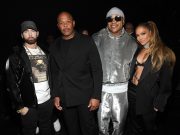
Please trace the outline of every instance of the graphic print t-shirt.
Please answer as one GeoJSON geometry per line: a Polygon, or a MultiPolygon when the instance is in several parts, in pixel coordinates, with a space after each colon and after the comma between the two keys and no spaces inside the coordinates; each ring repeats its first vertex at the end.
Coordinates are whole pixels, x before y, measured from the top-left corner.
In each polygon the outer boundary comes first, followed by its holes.
{"type": "Polygon", "coordinates": [[[33,49],[27,48],[29,49],[25,48],[28,55],[29,59],[31,63],[32,71],[32,75],[34,83],[36,95],[38,100],[38,104],[39,104],[43,103],[49,99],[50,99],[50,90],[48,82],[47,67],[47,58],[45,54],[40,48],[33,49]]]}
{"type": "Polygon", "coordinates": [[[45,55],[30,55],[29,57],[31,64],[32,68],[32,72],[34,83],[38,83],[43,82],[48,80],[47,77],[47,60],[45,55]]]}

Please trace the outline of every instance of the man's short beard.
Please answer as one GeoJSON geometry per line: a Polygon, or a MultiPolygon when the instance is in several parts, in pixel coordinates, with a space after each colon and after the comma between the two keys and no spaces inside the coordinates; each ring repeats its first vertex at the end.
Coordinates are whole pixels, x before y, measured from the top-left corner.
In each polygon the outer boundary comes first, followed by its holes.
{"type": "Polygon", "coordinates": [[[25,42],[31,45],[31,44],[35,44],[37,41],[37,39],[31,39],[33,40],[25,39],[24,40],[25,42]]]}

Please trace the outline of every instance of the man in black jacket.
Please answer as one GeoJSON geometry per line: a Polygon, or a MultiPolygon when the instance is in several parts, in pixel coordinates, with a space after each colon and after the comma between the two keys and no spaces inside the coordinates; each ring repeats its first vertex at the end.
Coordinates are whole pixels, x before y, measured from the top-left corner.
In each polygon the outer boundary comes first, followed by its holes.
{"type": "Polygon", "coordinates": [[[53,82],[53,91],[55,91],[55,97],[54,101],[56,109],[62,110],[65,122],[66,128],[67,126],[68,135],[98,135],[97,129],[97,125],[95,121],[95,116],[94,114],[98,108],[100,103],[102,83],[102,69],[100,57],[98,51],[94,42],[92,38],[78,33],[74,30],[75,22],[71,14],[67,12],[61,12],[58,16],[57,20],[58,24],[57,25],[59,29],[62,34],[62,36],[56,39],[55,43],[50,47],[50,53],[54,61],[52,64],[52,68],[53,76],[52,74],[53,82]]]}
{"type": "Polygon", "coordinates": [[[36,127],[38,126],[41,135],[51,135],[51,117],[53,106],[51,98],[50,78],[48,62],[48,57],[46,53],[37,45],[37,39],[39,35],[39,32],[36,25],[33,21],[24,21],[21,25],[21,36],[24,41],[23,47],[16,49],[14,53],[10,55],[6,63],[6,69],[8,84],[12,98],[14,104],[18,112],[21,116],[22,124],[22,131],[24,135],[35,135],[36,127]]]}

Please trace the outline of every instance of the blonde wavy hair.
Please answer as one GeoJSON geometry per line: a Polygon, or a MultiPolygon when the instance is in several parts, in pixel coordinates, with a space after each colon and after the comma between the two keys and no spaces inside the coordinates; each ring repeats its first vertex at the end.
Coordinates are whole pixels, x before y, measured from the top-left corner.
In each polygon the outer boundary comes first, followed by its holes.
{"type": "Polygon", "coordinates": [[[153,21],[147,21],[149,22],[139,24],[137,27],[142,27],[146,28],[150,31],[151,35],[150,33],[150,39],[149,44],[150,50],[149,52],[151,56],[151,60],[152,66],[153,71],[159,71],[162,66],[164,62],[167,62],[170,68],[173,68],[175,64],[176,58],[174,52],[168,47],[163,43],[160,37],[159,32],[156,25],[153,21]]]}

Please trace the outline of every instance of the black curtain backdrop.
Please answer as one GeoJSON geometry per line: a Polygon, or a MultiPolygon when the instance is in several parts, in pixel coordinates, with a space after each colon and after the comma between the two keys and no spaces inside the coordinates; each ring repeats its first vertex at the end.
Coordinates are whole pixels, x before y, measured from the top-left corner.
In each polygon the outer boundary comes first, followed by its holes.
{"type": "Polygon", "coordinates": [[[27,20],[34,20],[36,23],[40,32],[39,41],[44,42],[47,35],[51,34],[57,37],[59,34],[56,24],[56,18],[59,12],[64,10],[68,11],[72,13],[75,19],[76,23],[76,29],[86,28],[91,34],[97,31],[106,26],[105,16],[109,9],[114,6],[118,7],[124,11],[126,22],[128,21],[132,22],[135,26],[139,23],[151,20],[155,22],[159,28],[160,34],[165,42],[170,46],[172,46],[178,43],[180,38],[179,26],[180,22],[178,18],[180,18],[178,11],[177,3],[175,3],[170,0],[108,0],[13,0],[6,0],[4,7],[2,14],[4,14],[2,19],[4,24],[2,29],[6,30],[3,33],[4,37],[2,38],[4,42],[3,49],[1,49],[1,60],[4,60],[9,53],[12,46],[18,45],[22,43],[20,29],[20,25],[22,21],[27,20]]]}

